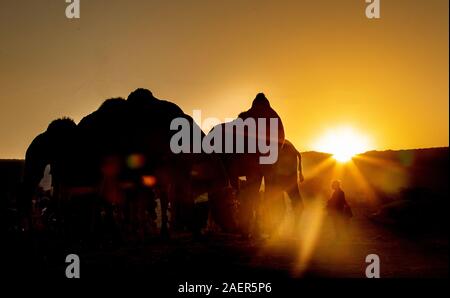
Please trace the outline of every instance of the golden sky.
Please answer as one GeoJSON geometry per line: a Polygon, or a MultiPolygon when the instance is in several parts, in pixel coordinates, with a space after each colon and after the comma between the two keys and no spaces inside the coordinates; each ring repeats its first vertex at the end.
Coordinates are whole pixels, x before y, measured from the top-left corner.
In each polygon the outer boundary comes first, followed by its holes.
{"type": "Polygon", "coordinates": [[[50,121],[60,116],[70,116],[77,121],[97,108],[105,98],[120,96],[126,97],[130,91],[138,87],[150,88],[155,96],[178,103],[189,115],[195,109],[201,109],[204,117],[236,117],[239,112],[248,108],[257,92],[264,92],[283,119],[288,137],[302,151],[314,149],[314,142],[329,129],[349,125],[372,140],[370,149],[393,149],[448,146],[449,103],[448,74],[448,0],[381,0],[381,20],[370,20],[365,18],[365,0],[302,0],[284,1],[244,0],[201,0],[157,1],[81,0],[81,18],[77,20],[65,19],[65,0],[0,0],[0,158],[23,158],[27,146],[36,135],[45,130],[50,121]]]}

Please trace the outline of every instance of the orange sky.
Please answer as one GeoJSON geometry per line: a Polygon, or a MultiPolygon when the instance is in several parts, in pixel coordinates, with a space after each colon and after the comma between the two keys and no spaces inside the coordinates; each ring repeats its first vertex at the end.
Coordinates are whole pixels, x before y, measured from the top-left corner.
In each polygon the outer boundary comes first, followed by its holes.
{"type": "Polygon", "coordinates": [[[105,98],[126,95],[137,87],[148,87],[158,97],[174,101],[191,115],[193,109],[201,109],[204,117],[235,117],[240,111],[248,108],[257,92],[264,91],[284,120],[287,136],[301,151],[313,149],[315,141],[328,130],[338,126],[350,126],[371,139],[371,149],[391,149],[448,146],[449,103],[448,72],[448,0],[381,0],[381,20],[369,20],[364,15],[365,0],[310,0],[300,1],[227,0],[151,1],[81,0],[81,20],[65,19],[65,0],[1,0],[0,8],[0,158],[23,158],[27,146],[36,135],[44,130],[50,121],[60,116],[70,116],[77,121],[97,108],[105,98]]]}

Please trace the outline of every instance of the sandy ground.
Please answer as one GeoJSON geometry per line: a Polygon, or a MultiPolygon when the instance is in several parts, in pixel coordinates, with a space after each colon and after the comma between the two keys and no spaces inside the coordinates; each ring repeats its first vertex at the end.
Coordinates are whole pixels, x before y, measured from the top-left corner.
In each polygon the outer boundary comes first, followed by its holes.
{"type": "MultiPolygon", "coordinates": [[[[347,235],[336,242],[330,221],[322,206],[309,205],[305,210],[298,227],[294,230],[292,218],[288,216],[276,234],[271,237],[254,237],[247,240],[236,234],[212,233],[201,240],[194,240],[189,233],[181,233],[173,234],[170,240],[163,241],[157,236],[143,243],[128,243],[117,248],[101,248],[77,251],[45,251],[46,257],[30,253],[31,245],[26,243],[17,246],[3,255],[3,269],[14,279],[35,278],[54,279],[65,279],[65,256],[69,253],[78,253],[81,261],[81,274],[84,280],[104,280],[143,279],[153,286],[168,282],[197,281],[244,281],[270,282],[276,280],[296,282],[303,280],[313,280],[350,278],[366,279],[366,255],[377,254],[380,259],[380,278],[448,278],[448,235],[428,232],[404,234],[382,225],[373,223],[364,214],[363,210],[354,210],[355,215],[347,227],[347,235]]],[[[11,239],[10,244],[19,243],[11,239]]],[[[177,285],[171,285],[172,290],[177,285]]]]}
{"type": "Polygon", "coordinates": [[[317,215],[316,211],[310,210],[305,213],[302,224],[307,226],[299,229],[302,234],[284,230],[272,238],[263,237],[246,240],[237,235],[214,233],[203,241],[193,241],[188,234],[175,234],[169,242],[156,240],[146,244],[136,245],[114,250],[82,254],[83,275],[94,278],[99,275],[124,276],[148,276],[154,278],[173,277],[181,279],[242,278],[261,278],[266,279],[275,278],[365,278],[366,263],[365,259],[368,254],[377,254],[380,258],[381,278],[415,278],[448,277],[448,238],[434,236],[408,237],[392,232],[385,227],[373,223],[357,211],[349,226],[345,239],[336,241],[325,214],[317,215]]]}

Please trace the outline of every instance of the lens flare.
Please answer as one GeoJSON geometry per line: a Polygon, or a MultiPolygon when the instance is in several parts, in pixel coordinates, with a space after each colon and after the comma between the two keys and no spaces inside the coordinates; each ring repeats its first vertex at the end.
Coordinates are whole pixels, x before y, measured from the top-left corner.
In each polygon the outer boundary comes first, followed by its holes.
{"type": "Polygon", "coordinates": [[[145,175],[143,176],[142,177],[142,184],[147,187],[154,187],[152,186],[156,185],[156,177],[149,175],[145,175]]]}
{"type": "Polygon", "coordinates": [[[318,141],[313,148],[318,151],[332,154],[334,159],[340,162],[347,162],[351,160],[356,154],[362,153],[369,150],[369,143],[368,138],[356,132],[350,127],[344,127],[331,130],[324,134],[318,141]]]}
{"type": "Polygon", "coordinates": [[[134,169],[133,170],[142,168],[145,164],[145,156],[141,154],[132,154],[128,156],[127,160],[127,164],[130,169],[134,169]]]}

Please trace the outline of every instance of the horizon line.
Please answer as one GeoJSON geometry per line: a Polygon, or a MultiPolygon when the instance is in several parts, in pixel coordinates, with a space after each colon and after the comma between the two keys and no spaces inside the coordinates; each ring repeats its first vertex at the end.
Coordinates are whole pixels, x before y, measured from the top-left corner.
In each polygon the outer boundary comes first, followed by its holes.
{"type": "MultiPolygon", "coordinates": [[[[449,145],[445,146],[425,147],[414,148],[398,149],[374,149],[359,153],[354,155],[361,155],[373,152],[378,152],[399,151],[406,151],[421,150],[442,149],[449,149],[450,147],[449,145]]],[[[313,150],[307,150],[305,151],[300,151],[300,153],[318,153],[322,154],[333,155],[333,153],[319,151],[313,150]]],[[[6,158],[0,157],[0,161],[22,161],[26,159],[24,158],[6,158]]],[[[196,153],[192,153],[190,154],[194,154],[196,153]]]]}

